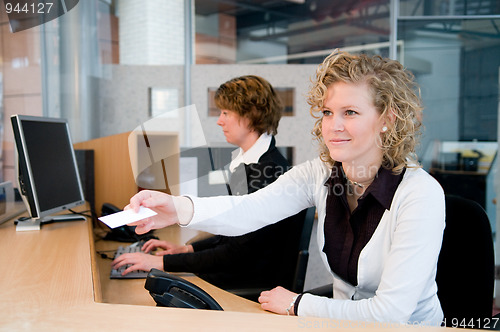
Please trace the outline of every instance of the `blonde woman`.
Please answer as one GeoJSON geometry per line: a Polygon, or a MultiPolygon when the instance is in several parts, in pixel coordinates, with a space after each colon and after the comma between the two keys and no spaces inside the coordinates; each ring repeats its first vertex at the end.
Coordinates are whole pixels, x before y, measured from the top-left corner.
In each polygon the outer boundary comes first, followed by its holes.
{"type": "Polygon", "coordinates": [[[398,62],[380,57],[334,52],[319,66],[308,98],[312,115],[318,118],[313,133],[320,146],[320,157],[295,167],[270,185],[254,194],[238,197],[201,198],[191,197],[175,197],[151,191],[141,192],[131,198],[129,208],[138,209],[140,205],[159,211],[159,215],[136,223],[138,233],[176,223],[201,230],[229,235],[237,235],[254,230],[284,218],[310,206],[317,206],[319,224],[317,238],[323,261],[333,275],[333,299],[309,294],[296,294],[281,287],[262,292],[259,301],[263,309],[280,314],[323,317],[361,321],[371,321],[439,325],[443,318],[435,281],[436,268],[445,222],[444,194],[439,184],[418,165],[415,155],[422,109],[421,102],[413,77],[398,62]],[[238,217],[238,223],[231,222],[238,217]]]}

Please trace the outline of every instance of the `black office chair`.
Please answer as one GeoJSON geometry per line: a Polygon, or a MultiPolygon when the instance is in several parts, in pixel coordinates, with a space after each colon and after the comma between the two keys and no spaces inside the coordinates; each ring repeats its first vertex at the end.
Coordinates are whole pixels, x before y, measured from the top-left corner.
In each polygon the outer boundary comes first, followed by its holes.
{"type": "MultiPolygon", "coordinates": [[[[309,247],[312,230],[315,218],[315,207],[311,207],[306,210],[301,236],[298,249],[297,262],[291,288],[290,290],[297,293],[301,293],[303,291],[309,256],[309,247]]],[[[252,300],[256,302],[263,289],[253,288],[245,288],[243,289],[230,289],[228,291],[237,295],[252,300]]]]}
{"type": "Polygon", "coordinates": [[[307,209],[304,222],[301,238],[299,245],[299,250],[297,260],[297,264],[295,273],[292,285],[291,291],[298,293],[302,292],[304,287],[307,268],[309,255],[309,247],[312,230],[315,218],[315,213],[316,209],[313,207],[307,209]]]}
{"type": "MultiPolygon", "coordinates": [[[[479,204],[471,200],[456,196],[446,195],[445,199],[446,205],[446,226],[444,231],[442,247],[438,260],[436,280],[438,288],[438,294],[444,314],[446,326],[461,327],[483,327],[492,315],[494,279],[494,256],[493,241],[490,223],[485,211],[479,204]],[[477,326],[479,321],[482,326],[477,326]]],[[[310,289],[308,293],[323,296],[332,297],[333,293],[332,284],[310,289]]]]}
{"type": "Polygon", "coordinates": [[[446,326],[469,327],[469,322],[475,323],[474,327],[478,328],[487,323],[487,319],[492,317],[492,311],[494,287],[494,273],[495,265],[492,233],[490,223],[487,214],[479,204],[471,200],[451,195],[446,195],[446,227],[444,232],[442,246],[438,261],[436,281],[438,288],[438,294],[444,314],[446,326]]]}

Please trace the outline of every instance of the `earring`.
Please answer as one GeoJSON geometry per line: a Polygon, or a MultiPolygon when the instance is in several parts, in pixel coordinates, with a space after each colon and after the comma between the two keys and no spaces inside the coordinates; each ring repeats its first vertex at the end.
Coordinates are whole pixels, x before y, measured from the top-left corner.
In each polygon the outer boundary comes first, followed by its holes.
{"type": "Polygon", "coordinates": [[[382,129],[382,132],[386,132],[388,129],[385,125],[382,129]]]}

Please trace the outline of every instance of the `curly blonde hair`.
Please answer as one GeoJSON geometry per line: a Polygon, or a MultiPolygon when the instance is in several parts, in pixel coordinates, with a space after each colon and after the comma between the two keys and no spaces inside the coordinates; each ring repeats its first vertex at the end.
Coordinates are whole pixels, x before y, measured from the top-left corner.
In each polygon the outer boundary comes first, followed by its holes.
{"type": "Polygon", "coordinates": [[[255,75],[246,75],[234,78],[220,85],[215,94],[215,103],[218,108],[230,110],[235,112],[240,116],[249,119],[249,127],[260,135],[265,132],[272,135],[276,135],[279,123],[282,113],[283,105],[275,90],[269,82],[263,78],[255,75]]]}
{"type": "Polygon", "coordinates": [[[423,107],[420,97],[420,91],[414,80],[413,74],[405,69],[399,62],[377,56],[368,56],[364,54],[354,55],[345,52],[333,51],[317,69],[315,79],[309,92],[307,101],[311,107],[310,112],[312,116],[318,119],[315,124],[312,133],[320,145],[320,158],[330,166],[335,162],[332,158],[322,136],[322,120],[321,113],[323,109],[328,87],[337,82],[354,83],[367,83],[372,90],[373,102],[381,117],[389,118],[392,112],[395,121],[387,121],[388,130],[381,134],[380,146],[383,152],[382,167],[391,170],[396,174],[400,174],[405,167],[419,167],[415,151],[420,134],[421,120],[423,107]]]}

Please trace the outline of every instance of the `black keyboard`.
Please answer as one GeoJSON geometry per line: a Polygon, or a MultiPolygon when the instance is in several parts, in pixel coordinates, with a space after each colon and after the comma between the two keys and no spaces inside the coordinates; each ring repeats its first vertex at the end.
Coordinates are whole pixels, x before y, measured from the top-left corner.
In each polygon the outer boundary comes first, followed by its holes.
{"type": "MultiPolygon", "coordinates": [[[[111,269],[110,278],[111,279],[145,279],[150,271],[133,271],[125,275],[120,274],[131,265],[125,265],[117,269],[111,269]]],[[[129,253],[142,252],[141,247],[142,249],[143,242],[138,242],[128,246],[119,246],[115,254],[114,258],[116,259],[121,255],[125,253],[129,253]]]]}

